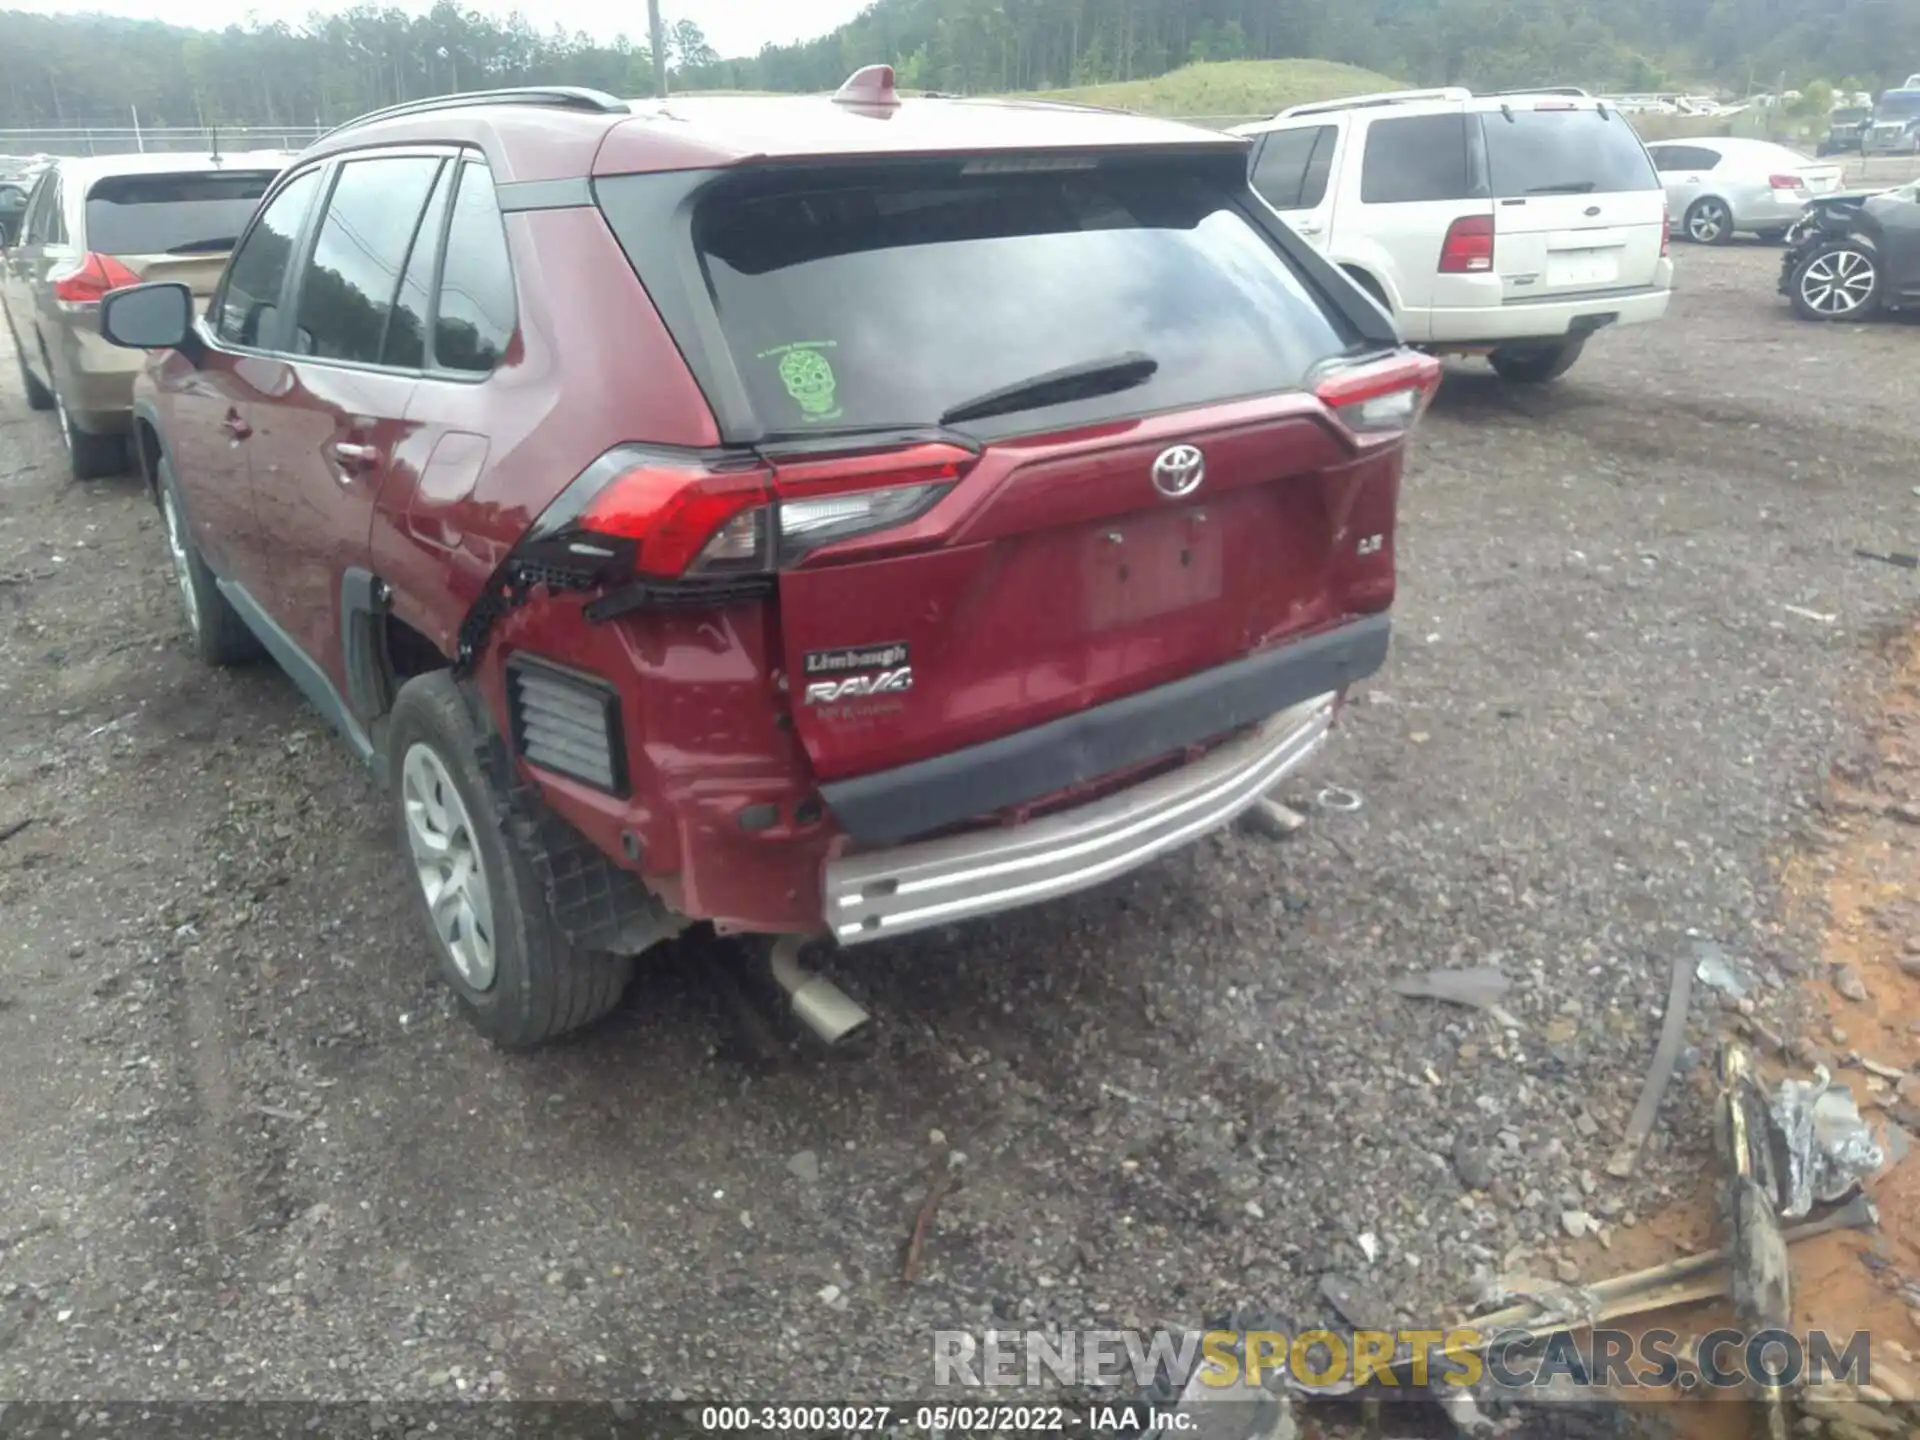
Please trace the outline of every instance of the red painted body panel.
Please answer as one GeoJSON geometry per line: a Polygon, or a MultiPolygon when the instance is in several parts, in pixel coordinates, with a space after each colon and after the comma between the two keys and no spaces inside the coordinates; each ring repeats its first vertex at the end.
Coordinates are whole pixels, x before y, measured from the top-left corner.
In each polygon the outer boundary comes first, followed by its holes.
{"type": "MultiPolygon", "coordinates": [[[[818,931],[821,865],[848,842],[818,803],[818,785],[950,752],[1230,661],[1390,604],[1401,444],[1358,448],[1313,397],[1292,394],[992,445],[933,509],[908,525],[822,548],[779,577],[776,598],[697,609],[640,610],[598,625],[583,618],[587,596],[539,589],[496,622],[472,674],[499,728],[508,732],[505,661],[521,651],[604,677],[619,693],[629,784],[619,797],[523,765],[547,804],[686,915],[745,930],[818,931]],[[800,705],[804,651],[908,642],[917,681],[910,692],[821,709],[800,705]],[[1169,444],[1205,445],[1205,489],[1169,502],[1150,485],[1153,458],[1169,444]],[[774,824],[744,828],[748,807],[773,807],[774,824]]],[[[450,656],[475,601],[537,518],[597,458],[626,443],[706,450],[722,438],[707,399],[598,209],[565,205],[504,216],[518,296],[518,327],[501,366],[476,381],[221,353],[166,358],[141,384],[157,409],[202,551],[222,576],[240,582],[345,694],[340,589],[347,569],[369,569],[387,585],[392,612],[450,656]],[[369,465],[342,466],[339,444],[367,447],[369,465]]],[[[1176,124],[1047,106],[914,101],[881,115],[817,100],[674,102],[631,117],[562,110],[515,110],[510,145],[484,110],[380,121],[322,141],[310,156],[380,144],[467,143],[485,154],[498,184],[734,164],[766,156],[1171,146],[1235,149],[1241,142],[1176,124]]]]}

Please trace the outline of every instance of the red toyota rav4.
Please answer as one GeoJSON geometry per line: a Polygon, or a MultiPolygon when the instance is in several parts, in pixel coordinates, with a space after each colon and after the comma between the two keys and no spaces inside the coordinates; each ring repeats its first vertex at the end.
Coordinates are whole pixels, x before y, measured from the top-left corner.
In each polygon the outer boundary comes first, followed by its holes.
{"type": "MultiPolygon", "coordinates": [[[[137,439],[200,654],[218,665],[269,652],[385,779],[446,978],[484,1033],[507,1045],[533,1044],[591,1020],[617,1001],[635,955],[689,924],[851,944],[996,912],[1098,883],[1227,823],[1293,771],[1324,739],[1345,688],[1385,657],[1403,440],[1439,381],[1434,362],[1401,349],[1382,311],[1296,239],[1248,187],[1242,139],[1157,120],[1037,103],[901,98],[880,66],[828,97],[623,100],[573,88],[468,94],[392,107],[326,135],[265,196],[204,315],[180,285],[129,287],[103,305],[106,336],[156,353],[137,387],[137,439]]],[[[816,1030],[844,1029],[845,998],[795,966],[798,938],[774,946],[775,972],[816,1030]]]]}

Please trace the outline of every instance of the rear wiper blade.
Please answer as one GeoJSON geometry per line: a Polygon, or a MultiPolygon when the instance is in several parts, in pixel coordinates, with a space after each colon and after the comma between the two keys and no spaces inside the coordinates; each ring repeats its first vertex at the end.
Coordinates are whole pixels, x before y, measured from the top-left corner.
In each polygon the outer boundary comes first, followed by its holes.
{"type": "Polygon", "coordinates": [[[164,252],[168,255],[183,255],[207,252],[232,248],[237,241],[237,237],[213,237],[183,243],[170,248],[164,252]]]}
{"type": "Polygon", "coordinates": [[[764,453],[797,454],[821,450],[843,451],[882,450],[929,442],[947,443],[977,454],[984,448],[976,437],[943,426],[918,421],[824,426],[770,431],[763,433],[755,445],[764,453]]]}
{"type": "Polygon", "coordinates": [[[1140,352],[1128,352],[1050,371],[985,393],[954,406],[940,416],[939,423],[943,425],[1036,408],[1126,390],[1147,382],[1159,369],[1156,359],[1140,352]]]}
{"type": "Polygon", "coordinates": [[[1555,184],[1531,187],[1525,193],[1531,195],[1564,194],[1584,194],[1593,192],[1596,187],[1594,182],[1589,180],[1566,182],[1555,184]]]}

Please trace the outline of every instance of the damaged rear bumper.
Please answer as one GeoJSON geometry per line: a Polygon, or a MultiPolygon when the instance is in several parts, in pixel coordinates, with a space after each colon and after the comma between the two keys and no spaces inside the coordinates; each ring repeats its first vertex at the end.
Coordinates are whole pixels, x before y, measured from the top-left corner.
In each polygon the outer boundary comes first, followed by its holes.
{"type": "Polygon", "coordinates": [[[1007,829],[989,829],[831,860],[824,869],[824,911],[828,929],[843,945],[873,940],[1011,909],[1094,886],[1224,827],[1303,763],[1324,742],[1333,721],[1337,693],[1330,691],[1292,705],[1240,738],[1227,742],[1192,763],[1091,803],[1007,829]]]}

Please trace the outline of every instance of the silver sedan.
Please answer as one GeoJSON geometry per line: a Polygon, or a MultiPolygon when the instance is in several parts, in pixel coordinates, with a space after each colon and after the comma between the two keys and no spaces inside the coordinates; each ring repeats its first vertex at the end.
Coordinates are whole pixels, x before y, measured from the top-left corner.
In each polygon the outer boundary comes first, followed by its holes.
{"type": "Polygon", "coordinates": [[[1815,160],[1785,146],[1761,140],[1734,138],[1706,138],[1653,143],[1648,146],[1667,193],[1670,222],[1681,236],[1700,244],[1725,244],[1741,231],[1778,239],[1794,223],[1810,199],[1840,188],[1844,166],[1815,160]]]}

